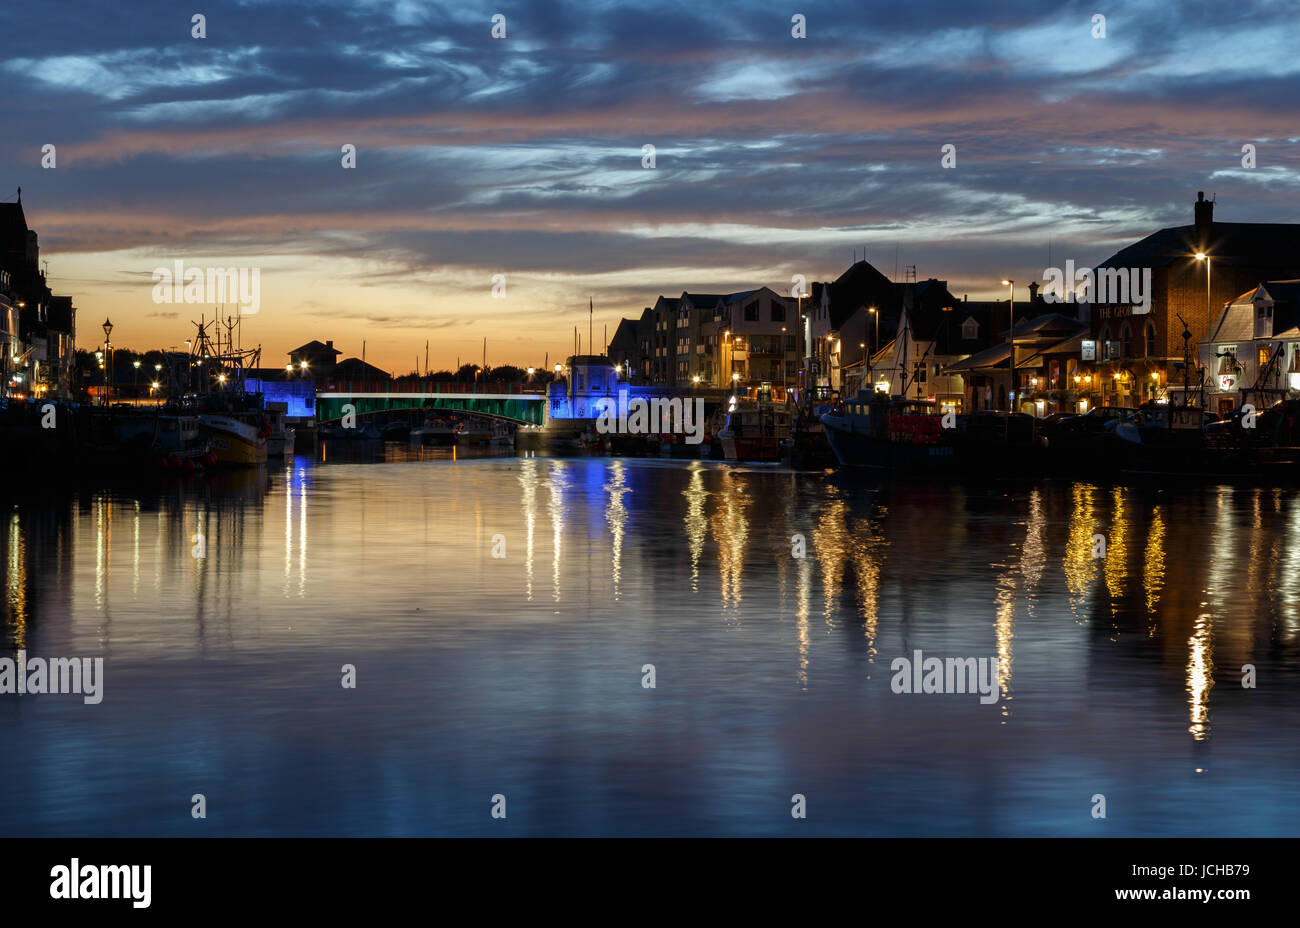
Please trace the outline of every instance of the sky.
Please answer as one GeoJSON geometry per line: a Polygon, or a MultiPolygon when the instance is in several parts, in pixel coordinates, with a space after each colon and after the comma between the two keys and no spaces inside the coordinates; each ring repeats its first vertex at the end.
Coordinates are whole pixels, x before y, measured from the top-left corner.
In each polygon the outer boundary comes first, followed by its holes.
{"type": "Polygon", "coordinates": [[[575,325],[586,349],[590,298],[596,341],[663,295],[790,287],[792,274],[829,281],[863,255],[890,278],[909,265],[973,299],[999,298],[1004,276],[1026,284],[1069,258],[1086,267],[1160,227],[1190,224],[1197,190],[1217,198],[1217,221],[1300,221],[1300,22],[1290,1],[1048,3],[1009,1],[646,3],[552,0],[434,3],[394,0],[318,2],[43,2],[0,7],[7,52],[0,66],[0,200],[22,187],[27,222],[38,231],[52,289],[76,299],[81,347],[96,341],[103,316],[114,320],[114,345],[142,350],[180,345],[211,306],[155,303],[152,273],[161,266],[258,268],[259,312],[243,317],[243,344],[261,343],[265,367],[314,337],[396,373],[431,368],[481,361],[530,365],[571,354],[575,325]],[[206,38],[194,38],[193,12],[204,14],[206,38]],[[1256,166],[1243,167],[1242,145],[1256,146],[1256,166]],[[943,145],[955,145],[955,168],[942,167],[943,145]],[[494,13],[505,16],[505,38],[492,37],[494,13]],[[344,168],[343,145],[356,146],[355,168],[344,168]],[[793,37],[795,14],[805,17],[807,38],[793,37]],[[493,275],[504,275],[504,295],[493,296],[493,275]]]}

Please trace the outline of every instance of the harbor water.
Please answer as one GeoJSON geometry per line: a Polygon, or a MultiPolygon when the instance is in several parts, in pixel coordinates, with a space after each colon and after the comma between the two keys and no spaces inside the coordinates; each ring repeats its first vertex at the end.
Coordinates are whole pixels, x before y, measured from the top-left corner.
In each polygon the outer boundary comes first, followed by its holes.
{"type": "Polygon", "coordinates": [[[51,693],[0,694],[1,835],[43,835],[1294,835],[1300,828],[1294,788],[1300,761],[1300,501],[1292,491],[1227,486],[1108,485],[1058,481],[961,484],[875,480],[851,474],[703,461],[531,457],[343,444],[261,469],[67,490],[28,485],[4,498],[2,657],[103,657],[102,702],[51,693]],[[899,692],[896,659],[985,658],[996,671],[994,693],[899,692]]]}

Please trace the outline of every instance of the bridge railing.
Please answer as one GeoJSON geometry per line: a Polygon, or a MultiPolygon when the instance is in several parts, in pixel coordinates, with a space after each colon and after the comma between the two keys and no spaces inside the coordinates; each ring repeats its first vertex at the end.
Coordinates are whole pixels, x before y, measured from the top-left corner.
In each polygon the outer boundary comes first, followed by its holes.
{"type": "Polygon", "coordinates": [[[462,395],[489,394],[502,395],[545,394],[545,385],[534,383],[490,382],[470,383],[408,378],[379,381],[332,381],[322,386],[319,391],[320,395],[356,393],[416,393],[462,395]]]}

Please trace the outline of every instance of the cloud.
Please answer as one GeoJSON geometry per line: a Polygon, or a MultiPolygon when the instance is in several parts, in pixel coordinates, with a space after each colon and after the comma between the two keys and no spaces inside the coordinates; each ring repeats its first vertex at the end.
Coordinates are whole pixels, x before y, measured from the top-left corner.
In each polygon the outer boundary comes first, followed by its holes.
{"type": "Polygon", "coordinates": [[[83,306],[163,260],[230,256],[222,263],[267,266],[264,288],[288,280],[266,320],[319,313],[341,325],[471,332],[495,311],[475,308],[492,273],[503,272],[539,299],[519,319],[566,329],[565,287],[587,287],[611,310],[634,312],[662,293],[781,283],[792,270],[833,277],[862,249],[889,275],[897,261],[992,296],[1001,275],[1024,278],[1042,268],[1048,242],[1094,260],[1162,225],[1187,223],[1196,189],[1217,193],[1222,219],[1293,222],[1300,176],[1294,80],[1300,61],[1284,53],[1289,11],[1265,1],[1181,9],[1177,19],[1153,0],[1117,3],[1107,11],[1107,38],[1091,38],[1092,7],[1073,1],[1046,13],[1038,3],[921,0],[883,8],[836,0],[807,8],[808,39],[792,39],[788,14],[759,3],[641,5],[550,0],[508,11],[508,39],[489,36],[494,3],[251,2],[208,12],[208,40],[190,39],[188,17],[161,0],[146,0],[130,15],[56,2],[38,10],[10,5],[0,17],[6,33],[25,37],[17,56],[0,64],[7,88],[0,175],[24,187],[24,205],[57,278],[60,258],[77,260],[74,288],[83,306]],[[42,172],[36,152],[47,142],[58,145],[59,168],[42,172]],[[1240,168],[1240,145],[1257,143],[1260,168],[1240,168]],[[411,301],[437,288],[449,294],[433,310],[411,301]],[[957,146],[957,169],[940,168],[940,145],[957,146]],[[355,171],[339,165],[344,143],[358,146],[355,171]],[[656,168],[642,168],[642,144],[656,145],[656,168]],[[338,306],[362,292],[372,306],[338,306]]]}

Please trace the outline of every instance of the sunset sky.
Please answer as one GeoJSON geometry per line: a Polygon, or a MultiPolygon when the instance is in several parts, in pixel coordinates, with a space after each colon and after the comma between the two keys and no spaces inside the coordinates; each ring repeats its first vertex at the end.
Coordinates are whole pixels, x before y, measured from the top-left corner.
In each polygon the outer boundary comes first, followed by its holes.
{"type": "Polygon", "coordinates": [[[19,188],[55,292],[75,296],[81,346],[94,344],[107,314],[119,346],[142,349],[181,344],[204,306],[154,305],[150,272],[170,263],[261,268],[261,311],[245,320],[244,343],[261,342],[267,367],[310,338],[332,339],[340,350],[400,374],[422,365],[426,338],[433,369],[479,359],[486,336],[489,364],[538,363],[570,353],[575,324],[586,338],[588,297],[594,298],[596,338],[662,295],[769,287],[788,293],[792,273],[830,280],[851,264],[855,248],[889,276],[908,264],[974,299],[999,297],[998,279],[1040,280],[1049,258],[1085,265],[1162,226],[1190,224],[1197,189],[1217,197],[1216,220],[1300,222],[1300,103],[1293,3],[1035,2],[775,3],[413,2],[162,2],[5,4],[0,199],[19,188]],[[206,15],[206,39],[191,38],[191,12],[206,15]],[[1242,168],[1242,144],[1257,145],[1258,167],[1242,168]],[[940,167],[942,145],[956,145],[957,168],[940,167]],[[791,37],[793,14],[807,16],[807,39],[791,37]],[[491,38],[493,13],[505,14],[507,38],[491,38]],[[342,145],[357,146],[357,168],[341,167],[342,145]],[[506,298],[492,298],[492,274],[506,274],[506,298]],[[57,168],[41,168],[41,148],[56,145],[57,168]],[[656,168],[642,168],[642,145],[656,145],[656,168]],[[1105,13],[1106,38],[1092,37],[1095,12],[1105,13]]]}

